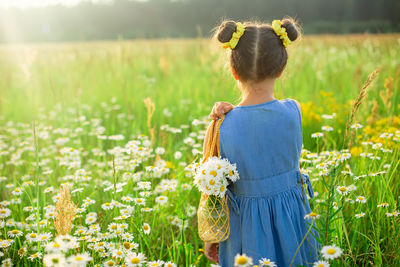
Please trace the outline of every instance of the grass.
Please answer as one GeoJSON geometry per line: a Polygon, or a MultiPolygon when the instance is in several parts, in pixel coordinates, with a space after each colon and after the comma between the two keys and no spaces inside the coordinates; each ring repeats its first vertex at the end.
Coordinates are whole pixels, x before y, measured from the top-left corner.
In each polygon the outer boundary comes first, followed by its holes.
{"type": "MultiPolygon", "coordinates": [[[[196,208],[201,195],[193,185],[191,162],[200,160],[207,117],[215,101],[227,101],[238,104],[240,94],[228,70],[223,49],[208,40],[153,40],[52,44],[32,44],[0,47],[0,152],[0,199],[2,227],[0,238],[4,244],[2,260],[9,258],[16,264],[38,266],[42,264],[47,242],[53,241],[57,233],[53,221],[59,185],[69,186],[72,201],[80,208],[70,234],[79,239],[79,249],[71,249],[64,255],[74,262],[74,255],[87,252],[93,260],[87,265],[106,264],[109,259],[120,264],[124,258],[112,258],[110,245],[144,254],[147,261],[170,261],[180,266],[209,266],[209,262],[199,250],[204,246],[197,233],[196,208]],[[33,232],[40,236],[51,232],[48,241],[28,242],[26,235],[33,232]],[[39,258],[27,259],[36,253],[43,253],[39,258]],[[134,239],[125,238],[122,233],[131,233],[134,239]],[[144,223],[150,225],[150,233],[146,234],[144,223]],[[163,205],[161,195],[168,199],[163,205]],[[151,209],[143,212],[143,206],[151,209]]],[[[323,245],[335,244],[344,250],[342,257],[330,261],[331,266],[396,266],[400,264],[400,238],[398,208],[399,197],[400,81],[400,35],[365,35],[307,36],[289,48],[289,62],[283,76],[276,82],[276,97],[297,99],[302,105],[304,150],[302,154],[302,169],[310,175],[317,197],[309,200],[313,211],[321,216],[315,221],[323,245]],[[350,116],[352,106],[369,74],[379,68],[380,72],[365,91],[354,116],[350,116]],[[352,125],[357,122],[363,126],[358,129],[349,128],[350,144],[344,136],[349,116],[352,125]],[[314,132],[323,132],[322,138],[311,138],[314,132]],[[333,131],[323,131],[321,126],[331,126],[333,131]],[[333,120],[326,117],[334,113],[333,120]]]]}

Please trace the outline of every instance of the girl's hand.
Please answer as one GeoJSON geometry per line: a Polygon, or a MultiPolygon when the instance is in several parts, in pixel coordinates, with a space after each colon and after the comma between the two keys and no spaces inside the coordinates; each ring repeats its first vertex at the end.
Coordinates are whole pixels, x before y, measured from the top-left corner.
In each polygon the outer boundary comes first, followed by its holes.
{"type": "Polygon", "coordinates": [[[206,243],[205,241],[204,246],[204,253],[206,257],[210,260],[214,262],[219,263],[218,251],[218,247],[219,243],[206,243]]]}
{"type": "Polygon", "coordinates": [[[222,115],[228,112],[234,108],[235,106],[230,103],[226,102],[216,102],[213,107],[212,111],[209,116],[209,118],[215,120],[219,119],[222,115]]]}

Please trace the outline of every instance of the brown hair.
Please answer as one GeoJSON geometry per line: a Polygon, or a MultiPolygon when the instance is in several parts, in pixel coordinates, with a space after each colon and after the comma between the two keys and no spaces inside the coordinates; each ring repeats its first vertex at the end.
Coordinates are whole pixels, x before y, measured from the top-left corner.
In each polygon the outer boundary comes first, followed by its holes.
{"type": "MultiPolygon", "coordinates": [[[[274,78],[283,70],[287,63],[288,55],[282,41],[279,36],[275,33],[270,24],[262,24],[254,22],[244,22],[245,29],[244,34],[241,36],[237,45],[231,52],[229,57],[231,66],[235,71],[241,81],[250,82],[259,82],[267,78],[274,78]]],[[[236,21],[227,20],[223,21],[215,33],[214,37],[221,43],[229,42],[233,34],[236,30],[236,21]]],[[[296,40],[300,35],[300,31],[296,22],[291,18],[286,18],[282,20],[282,25],[286,30],[289,39],[292,41],[296,40]]]]}

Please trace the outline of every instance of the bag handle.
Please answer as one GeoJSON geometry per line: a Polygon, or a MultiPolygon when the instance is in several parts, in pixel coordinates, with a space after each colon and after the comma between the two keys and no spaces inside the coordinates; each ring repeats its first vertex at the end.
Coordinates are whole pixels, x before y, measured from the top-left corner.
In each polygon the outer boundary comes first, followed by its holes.
{"type": "Polygon", "coordinates": [[[220,131],[220,127],[225,117],[225,115],[224,115],[218,120],[213,120],[208,133],[208,139],[204,152],[204,157],[202,163],[204,163],[209,157],[216,156],[220,157],[219,136],[220,131]],[[214,155],[215,148],[217,148],[217,155],[214,155]]]}

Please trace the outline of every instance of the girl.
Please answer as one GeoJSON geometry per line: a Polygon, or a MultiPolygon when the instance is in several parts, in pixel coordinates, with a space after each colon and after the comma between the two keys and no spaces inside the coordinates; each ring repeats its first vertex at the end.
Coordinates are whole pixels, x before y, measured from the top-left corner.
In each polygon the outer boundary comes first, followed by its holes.
{"type": "MultiPolygon", "coordinates": [[[[230,235],[228,239],[217,244],[205,243],[205,254],[211,260],[218,263],[223,267],[244,266],[251,263],[263,266],[276,266],[281,267],[302,265],[308,266],[317,260],[318,243],[315,238],[319,235],[311,226],[313,222],[307,215],[311,212],[303,184],[307,183],[308,197],[313,198],[312,187],[307,175],[300,173],[299,162],[302,146],[301,108],[298,102],[292,99],[277,100],[274,96],[274,83],[284,70],[288,57],[286,47],[300,35],[297,24],[289,18],[282,21],[274,20],[272,25],[251,23],[243,24],[225,20],[220,26],[215,35],[224,48],[230,49],[230,64],[232,72],[242,93],[242,100],[237,107],[221,101],[215,105],[209,118],[216,119],[226,113],[220,128],[220,149],[222,158],[227,158],[231,163],[236,163],[240,178],[237,182],[229,185],[227,189],[227,196],[230,215],[230,235]]],[[[210,134],[210,126],[206,134],[210,134]]],[[[204,144],[208,143],[206,137],[204,144]]]]}

